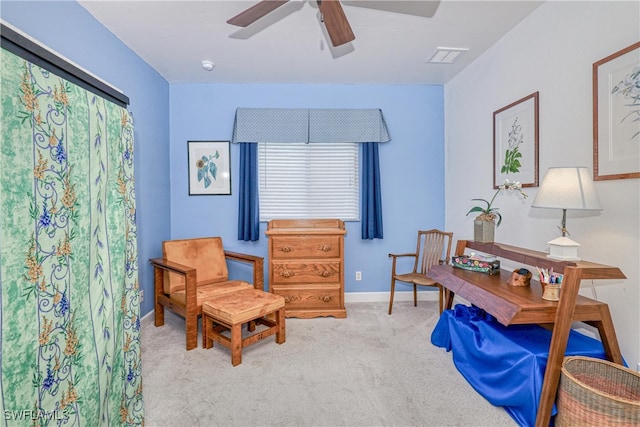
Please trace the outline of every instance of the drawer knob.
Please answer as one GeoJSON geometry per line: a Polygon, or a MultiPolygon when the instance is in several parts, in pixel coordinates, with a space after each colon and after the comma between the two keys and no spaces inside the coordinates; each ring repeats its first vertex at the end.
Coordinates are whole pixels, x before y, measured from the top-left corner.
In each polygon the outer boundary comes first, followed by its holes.
{"type": "Polygon", "coordinates": [[[285,277],[286,278],[294,276],[292,275],[294,274],[290,271],[288,270],[284,270],[281,272],[281,276],[285,277]]]}
{"type": "Polygon", "coordinates": [[[322,301],[327,303],[330,302],[331,302],[332,298],[331,296],[326,295],[322,297],[322,301]]]}
{"type": "Polygon", "coordinates": [[[320,276],[325,277],[329,277],[331,273],[329,271],[325,270],[320,273],[320,276]]]}
{"type": "Polygon", "coordinates": [[[329,245],[324,245],[319,249],[324,252],[328,252],[332,250],[332,247],[329,245]]]}
{"type": "Polygon", "coordinates": [[[291,251],[291,248],[288,246],[283,246],[282,248],[281,246],[281,251],[287,253],[291,251]]]}

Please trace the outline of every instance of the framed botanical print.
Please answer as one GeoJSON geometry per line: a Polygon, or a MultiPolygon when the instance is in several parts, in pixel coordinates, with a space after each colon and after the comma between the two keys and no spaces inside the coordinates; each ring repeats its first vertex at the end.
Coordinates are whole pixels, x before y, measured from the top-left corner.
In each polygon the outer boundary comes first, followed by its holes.
{"type": "Polygon", "coordinates": [[[634,178],[640,178],[640,41],[612,54],[593,64],[593,170],[594,180],[604,180],[634,178]]]}
{"type": "Polygon", "coordinates": [[[538,140],[539,136],[538,103],[539,93],[535,92],[498,110],[493,113],[494,159],[494,188],[497,188],[507,180],[511,182],[520,182],[523,187],[538,187],[538,140]]]}
{"type": "Polygon", "coordinates": [[[230,149],[230,145],[229,141],[188,141],[188,153],[189,195],[231,195],[230,149]]]}

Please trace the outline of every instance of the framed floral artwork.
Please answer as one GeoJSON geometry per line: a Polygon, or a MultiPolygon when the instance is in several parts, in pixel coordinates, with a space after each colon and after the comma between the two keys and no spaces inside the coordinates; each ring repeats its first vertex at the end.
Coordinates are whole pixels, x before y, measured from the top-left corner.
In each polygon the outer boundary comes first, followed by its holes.
{"type": "Polygon", "coordinates": [[[231,195],[230,149],[230,145],[229,141],[188,141],[188,153],[189,195],[231,195]]]}
{"type": "Polygon", "coordinates": [[[539,93],[535,92],[498,110],[493,113],[494,161],[494,173],[493,188],[496,189],[507,180],[511,182],[519,182],[522,187],[538,187],[538,144],[539,134],[538,105],[539,93]]]}
{"type": "Polygon", "coordinates": [[[598,61],[593,64],[593,168],[594,180],[605,180],[635,178],[640,178],[640,41],[598,61]]]}

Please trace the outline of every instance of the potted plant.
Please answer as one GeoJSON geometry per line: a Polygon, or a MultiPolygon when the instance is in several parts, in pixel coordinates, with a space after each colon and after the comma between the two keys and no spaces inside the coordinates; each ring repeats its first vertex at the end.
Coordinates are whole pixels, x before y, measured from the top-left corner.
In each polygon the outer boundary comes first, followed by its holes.
{"type": "Polygon", "coordinates": [[[495,228],[501,224],[502,220],[502,216],[498,208],[493,206],[496,196],[503,190],[518,190],[521,196],[526,199],[528,195],[522,191],[522,185],[518,182],[510,182],[507,178],[504,183],[496,191],[490,201],[483,199],[472,199],[472,201],[479,201],[484,203],[484,206],[475,206],[468,211],[467,215],[475,212],[480,214],[474,219],[474,240],[478,242],[494,242],[495,228]]]}

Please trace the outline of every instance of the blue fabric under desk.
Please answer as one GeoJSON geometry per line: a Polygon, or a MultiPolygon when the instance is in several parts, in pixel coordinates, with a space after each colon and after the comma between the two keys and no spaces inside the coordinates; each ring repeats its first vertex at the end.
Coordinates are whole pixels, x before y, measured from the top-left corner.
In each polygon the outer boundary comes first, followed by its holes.
{"type": "MultiPolygon", "coordinates": [[[[496,319],[479,308],[460,305],[456,305],[453,310],[445,310],[432,333],[431,343],[452,352],[453,361],[456,367],[474,389],[494,405],[503,407],[520,426],[534,426],[547,360],[552,332],[537,325],[514,325],[507,327],[500,324],[496,319]]],[[[602,359],[606,358],[601,342],[572,330],[565,355],[580,355],[602,359]]],[[[555,405],[552,415],[556,413],[555,405]]]]}

